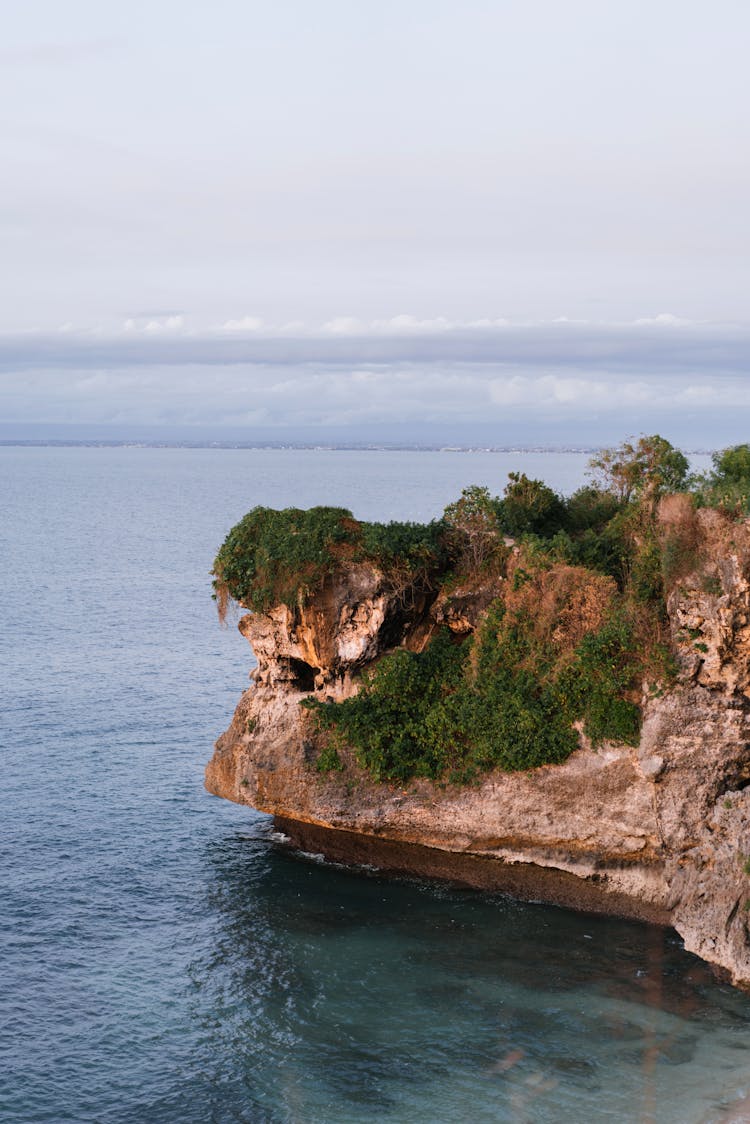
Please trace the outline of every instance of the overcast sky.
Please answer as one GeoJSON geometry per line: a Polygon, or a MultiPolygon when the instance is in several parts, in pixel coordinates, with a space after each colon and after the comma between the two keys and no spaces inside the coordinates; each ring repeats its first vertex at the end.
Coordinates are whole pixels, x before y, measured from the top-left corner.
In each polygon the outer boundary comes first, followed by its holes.
{"type": "Polygon", "coordinates": [[[574,440],[661,428],[694,445],[741,440],[750,414],[748,382],[750,265],[749,6],[741,0],[428,0],[224,0],[104,4],[99,0],[28,0],[6,16],[0,50],[0,253],[0,424],[58,422],[99,424],[349,428],[353,436],[370,426],[497,427],[498,441],[574,440]]]}

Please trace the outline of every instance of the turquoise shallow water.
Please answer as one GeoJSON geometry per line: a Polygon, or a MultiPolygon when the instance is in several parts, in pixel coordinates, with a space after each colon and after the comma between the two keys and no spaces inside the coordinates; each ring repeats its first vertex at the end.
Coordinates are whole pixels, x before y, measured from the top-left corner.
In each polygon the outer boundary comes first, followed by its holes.
{"type": "Polygon", "coordinates": [[[722,1120],[750,1090],[750,1000],[714,980],[674,935],[639,925],[578,916],[565,911],[339,869],[279,848],[266,818],[210,797],[201,789],[203,767],[245,684],[251,653],[236,631],[217,628],[207,576],[214,550],[231,523],[255,503],[346,503],[363,517],[430,517],[472,481],[501,490],[507,469],[519,466],[565,490],[581,481],[583,457],[463,454],[113,449],[0,449],[3,708],[0,843],[2,978],[0,1120],[14,1122],[247,1122],[618,1121],[701,1122],[722,1120]]]}

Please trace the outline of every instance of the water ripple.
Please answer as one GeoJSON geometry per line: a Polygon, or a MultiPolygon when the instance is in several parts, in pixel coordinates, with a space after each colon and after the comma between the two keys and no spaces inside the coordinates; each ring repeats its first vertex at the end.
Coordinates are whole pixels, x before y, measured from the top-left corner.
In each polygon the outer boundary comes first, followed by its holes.
{"type": "MultiPolygon", "coordinates": [[[[499,895],[469,894],[303,860],[280,847],[266,818],[209,797],[202,789],[202,767],[247,680],[250,651],[235,631],[216,628],[207,577],[214,549],[235,519],[255,503],[343,503],[367,518],[430,517],[470,482],[500,490],[508,465],[498,457],[189,450],[0,450],[4,566],[0,570],[6,624],[1,637],[4,708],[0,867],[3,1019],[0,1025],[0,1118],[13,1124],[71,1121],[81,1124],[323,1124],[613,1120],[706,1124],[750,1092],[750,1002],[722,985],[670,933],[513,902],[499,895]]],[[[580,479],[582,463],[552,458],[530,471],[564,487],[580,479]]]]}

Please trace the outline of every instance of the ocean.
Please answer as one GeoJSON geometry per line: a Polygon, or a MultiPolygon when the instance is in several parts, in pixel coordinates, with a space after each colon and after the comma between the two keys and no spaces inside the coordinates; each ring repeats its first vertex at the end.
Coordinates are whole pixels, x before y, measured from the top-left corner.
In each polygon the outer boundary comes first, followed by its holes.
{"type": "Polygon", "coordinates": [[[267,817],[209,796],[202,787],[202,770],[247,681],[252,652],[234,628],[220,629],[210,594],[211,559],[229,527],[254,505],[342,504],[362,518],[430,519],[472,482],[502,491],[508,470],[520,469],[567,493],[584,480],[583,455],[366,451],[4,447],[0,448],[3,720],[2,726],[0,1119],[7,1124],[67,1121],[108,1124],[303,1124],[635,1121],[691,1124],[748,1119],[736,1105],[750,1095],[750,998],[716,981],[673,932],[409,880],[389,881],[372,871],[343,869],[282,848],[267,817]]]}

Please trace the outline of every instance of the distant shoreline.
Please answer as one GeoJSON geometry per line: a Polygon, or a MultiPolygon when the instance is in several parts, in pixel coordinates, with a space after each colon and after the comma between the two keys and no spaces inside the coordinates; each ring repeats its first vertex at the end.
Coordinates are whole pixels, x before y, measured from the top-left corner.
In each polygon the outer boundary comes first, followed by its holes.
{"type": "MultiPolygon", "coordinates": [[[[460,444],[355,443],[234,442],[230,441],[145,441],[121,439],[0,439],[0,447],[53,448],[118,448],[248,450],[267,451],[304,451],[401,452],[520,454],[588,455],[598,452],[604,446],[594,445],[570,446],[542,445],[509,445],[497,446],[460,444]]],[[[684,450],[688,455],[709,455],[715,450],[702,448],[684,450]]]]}

